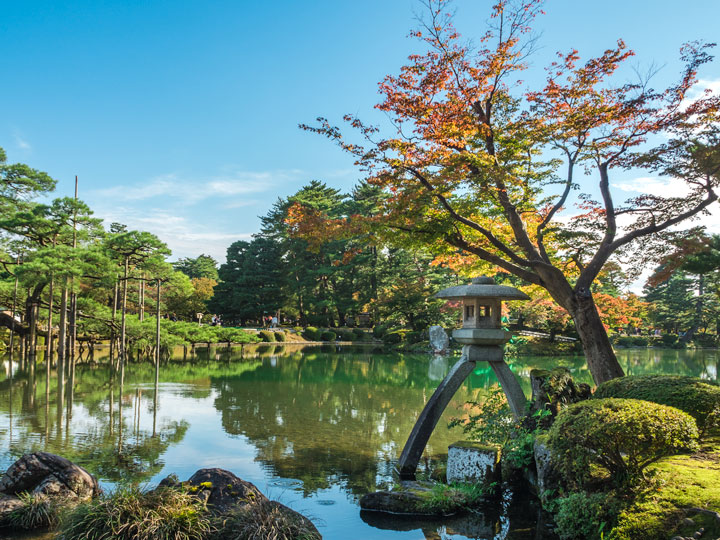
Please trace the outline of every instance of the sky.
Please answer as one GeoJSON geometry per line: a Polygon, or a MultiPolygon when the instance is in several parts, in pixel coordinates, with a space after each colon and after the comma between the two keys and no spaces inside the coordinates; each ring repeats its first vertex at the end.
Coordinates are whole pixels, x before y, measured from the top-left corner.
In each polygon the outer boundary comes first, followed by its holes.
{"type": "MultiPolygon", "coordinates": [[[[114,221],[155,233],[173,249],[173,259],[209,254],[222,262],[227,247],[235,240],[250,238],[273,203],[315,178],[347,192],[361,177],[350,158],[323,138],[297,128],[321,115],[338,124],[343,114],[352,113],[376,123],[385,120],[373,107],[378,101],[377,84],[386,74],[395,73],[418,45],[408,35],[422,6],[417,0],[208,1],[142,0],[0,1],[0,146],[6,150],[10,162],[24,162],[58,179],[57,195],[71,195],[78,175],[80,197],[108,224],[114,221]]],[[[621,38],[637,53],[632,64],[643,70],[652,65],[662,68],[654,80],[658,88],[672,81],[679,71],[678,50],[683,42],[699,39],[709,41],[720,39],[720,0],[607,0],[601,1],[549,0],[536,27],[541,34],[527,82],[541,81],[542,67],[553,60],[555,51],[577,48],[583,57],[598,54],[621,38]]],[[[484,31],[491,0],[456,0],[456,25],[466,37],[478,36],[484,31]]],[[[613,182],[620,195],[679,188],[670,180],[620,174],[613,182]]],[[[719,60],[701,71],[702,85],[720,90],[719,60]]],[[[720,232],[717,216],[705,220],[712,230],[720,232]]]]}

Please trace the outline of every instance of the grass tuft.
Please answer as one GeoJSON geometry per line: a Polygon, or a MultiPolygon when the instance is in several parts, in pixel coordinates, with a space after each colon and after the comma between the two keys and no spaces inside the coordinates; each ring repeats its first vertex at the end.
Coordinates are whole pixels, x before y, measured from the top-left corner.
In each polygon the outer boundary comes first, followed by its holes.
{"type": "Polygon", "coordinates": [[[217,527],[217,531],[212,538],[216,540],[319,540],[322,538],[313,526],[297,515],[290,513],[280,505],[272,501],[265,501],[260,503],[249,505],[226,519],[217,527]]]}
{"type": "Polygon", "coordinates": [[[7,516],[5,524],[13,528],[26,530],[43,529],[55,526],[58,522],[59,510],[58,506],[43,494],[19,493],[18,497],[22,503],[22,506],[14,510],[7,516]]]}
{"type": "Polygon", "coordinates": [[[148,492],[143,492],[137,488],[121,488],[111,494],[80,505],[68,514],[61,525],[59,540],[202,540],[212,532],[213,528],[204,504],[196,497],[181,490],[172,488],[161,488],[148,492]]]}

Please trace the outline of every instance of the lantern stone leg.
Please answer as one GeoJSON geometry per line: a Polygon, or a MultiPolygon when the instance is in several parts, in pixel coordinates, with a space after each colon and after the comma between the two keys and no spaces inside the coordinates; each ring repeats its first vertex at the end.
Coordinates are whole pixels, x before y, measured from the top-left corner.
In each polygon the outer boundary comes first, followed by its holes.
{"type": "Polygon", "coordinates": [[[450,401],[470,373],[474,370],[476,365],[474,361],[470,360],[465,352],[466,346],[460,360],[454,365],[429,399],[414,426],[406,443],[396,466],[397,473],[402,480],[414,480],[417,466],[429,439],[436,425],[450,401]]]}

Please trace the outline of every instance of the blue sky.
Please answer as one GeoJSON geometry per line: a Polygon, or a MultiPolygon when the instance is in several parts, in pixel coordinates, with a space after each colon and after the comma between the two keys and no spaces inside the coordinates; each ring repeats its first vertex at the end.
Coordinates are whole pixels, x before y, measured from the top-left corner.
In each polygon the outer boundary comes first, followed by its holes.
{"type": "MultiPolygon", "coordinates": [[[[321,115],[336,121],[345,113],[356,113],[371,120],[383,119],[371,109],[378,99],[377,84],[385,74],[396,72],[415,45],[406,36],[421,5],[414,0],[312,1],[73,1],[0,1],[0,47],[3,73],[0,88],[0,144],[13,160],[47,171],[59,181],[58,195],[71,194],[76,173],[80,180],[80,195],[100,217],[158,234],[174,250],[174,258],[209,253],[222,261],[227,246],[236,239],[246,239],[259,228],[259,219],[278,197],[288,196],[313,178],[347,191],[359,177],[348,158],[323,138],[298,130],[297,125],[321,115]]],[[[677,73],[678,46],[691,39],[719,39],[720,0],[657,1],[635,0],[593,2],[550,0],[537,26],[543,33],[527,80],[532,81],[557,50],[578,48],[583,56],[598,54],[621,37],[638,53],[634,64],[664,66],[655,81],[659,87],[677,73]]],[[[491,0],[457,0],[457,25],[466,36],[481,34],[491,0]]],[[[702,72],[704,83],[720,90],[720,61],[702,72]]],[[[626,190],[646,184],[657,190],[657,182],[625,176],[617,181],[626,190]]]]}

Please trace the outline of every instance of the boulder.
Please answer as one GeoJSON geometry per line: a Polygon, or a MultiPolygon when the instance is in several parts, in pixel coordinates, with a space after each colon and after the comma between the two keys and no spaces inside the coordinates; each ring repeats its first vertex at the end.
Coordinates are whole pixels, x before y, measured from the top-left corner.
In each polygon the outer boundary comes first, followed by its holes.
{"type": "Polygon", "coordinates": [[[101,493],[97,480],[84,469],[64,458],[44,451],[24,455],[11,466],[0,479],[0,493],[7,495],[15,495],[19,493],[26,492],[45,495],[51,499],[61,499],[75,502],[88,500],[101,493]]]}
{"type": "Polygon", "coordinates": [[[42,496],[56,507],[65,506],[88,500],[100,494],[100,490],[97,480],[84,469],[64,458],[44,451],[24,455],[11,466],[0,479],[0,526],[7,526],[9,516],[13,511],[21,509],[24,505],[18,495],[22,493],[29,493],[42,496]]]}
{"type": "Polygon", "coordinates": [[[302,531],[303,537],[312,540],[320,540],[321,536],[311,521],[301,514],[278,502],[269,500],[255,485],[239,478],[231,472],[220,468],[208,468],[198,470],[185,482],[180,483],[176,475],[171,475],[160,482],[159,487],[182,487],[195,494],[205,502],[210,512],[223,515],[227,527],[256,528],[268,526],[302,531]]]}
{"type": "Polygon", "coordinates": [[[552,458],[552,455],[546,441],[546,436],[541,436],[535,439],[534,448],[534,453],[537,475],[536,479],[537,494],[543,507],[547,507],[547,503],[553,498],[553,495],[558,493],[561,483],[561,476],[552,458]]]}
{"type": "Polygon", "coordinates": [[[432,349],[435,354],[443,354],[449,351],[449,339],[445,330],[440,326],[435,325],[429,327],[429,341],[432,349]]]}
{"type": "MultiPolygon", "coordinates": [[[[252,503],[269,501],[256,486],[239,478],[231,472],[220,468],[207,468],[196,471],[184,484],[197,494],[200,498],[204,500],[211,510],[219,513],[226,512],[234,507],[242,507],[252,503]]],[[[160,483],[166,483],[167,479],[160,483]]]]}
{"type": "Polygon", "coordinates": [[[460,441],[450,445],[448,449],[447,474],[447,483],[459,482],[466,483],[470,482],[477,483],[490,483],[496,481],[499,477],[500,451],[499,447],[472,442],[460,441]]]}
{"type": "Polygon", "coordinates": [[[532,411],[549,410],[552,416],[543,427],[547,427],[562,408],[574,403],[584,400],[589,399],[592,393],[589,385],[584,383],[575,383],[568,369],[563,367],[559,367],[551,370],[533,369],[530,374],[532,393],[532,411]]]}
{"type": "Polygon", "coordinates": [[[419,494],[411,491],[399,491],[380,491],[366,494],[360,500],[360,506],[362,510],[383,512],[397,514],[426,514],[431,515],[427,511],[423,511],[422,506],[426,499],[419,494]]]}

